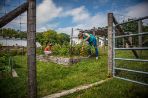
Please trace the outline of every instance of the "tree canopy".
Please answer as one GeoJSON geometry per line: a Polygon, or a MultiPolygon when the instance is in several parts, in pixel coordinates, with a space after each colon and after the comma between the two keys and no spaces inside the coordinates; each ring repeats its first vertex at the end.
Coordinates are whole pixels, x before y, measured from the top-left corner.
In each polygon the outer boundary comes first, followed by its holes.
{"type": "MultiPolygon", "coordinates": [[[[70,36],[64,33],[57,33],[56,31],[52,30],[46,30],[48,31],[40,32],[36,33],[36,41],[40,42],[42,45],[46,45],[48,43],[53,43],[53,44],[57,43],[63,45],[61,44],[69,43],[70,39],[70,36]]],[[[13,38],[11,37],[20,38],[27,38],[27,33],[25,31],[21,31],[9,28],[2,28],[4,29],[0,29],[0,36],[7,37],[13,38]]]]}

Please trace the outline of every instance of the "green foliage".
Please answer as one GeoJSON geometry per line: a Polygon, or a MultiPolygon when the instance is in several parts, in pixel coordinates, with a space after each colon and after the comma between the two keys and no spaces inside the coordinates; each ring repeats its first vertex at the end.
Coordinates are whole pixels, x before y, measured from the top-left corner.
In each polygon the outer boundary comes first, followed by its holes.
{"type": "Polygon", "coordinates": [[[36,48],[36,53],[39,54],[44,54],[44,52],[42,48],[36,48]]]}
{"type": "MultiPolygon", "coordinates": [[[[138,22],[136,21],[131,22],[127,23],[122,25],[124,32],[130,32],[137,33],[138,31],[138,22]]],[[[129,19],[129,21],[133,20],[131,19],[129,19]]]]}
{"type": "Polygon", "coordinates": [[[75,55],[79,56],[80,54],[80,53],[82,46],[81,44],[78,44],[71,47],[72,48],[71,51],[71,55],[75,55]]]}
{"type": "Polygon", "coordinates": [[[0,66],[0,71],[3,72],[10,72],[11,71],[11,67],[9,66],[2,66],[1,68],[0,66]]]}
{"type": "Polygon", "coordinates": [[[13,58],[14,56],[19,55],[25,55],[26,52],[24,48],[24,51],[22,51],[22,48],[18,48],[20,49],[13,49],[7,50],[9,49],[4,49],[0,51],[0,71],[3,72],[10,72],[11,67],[13,64],[13,67],[17,66],[15,60],[13,58]]]}
{"type": "MultiPolygon", "coordinates": [[[[104,67],[105,64],[106,66],[106,57],[104,57],[100,60],[104,60],[104,64],[103,62],[96,61],[95,58],[86,60],[83,61],[73,65],[74,66],[67,67],[49,62],[41,62],[37,61],[37,73],[38,91],[38,97],[42,97],[46,95],[58,92],[63,90],[70,89],[76,86],[82,85],[83,84],[92,83],[106,78],[107,70],[107,66],[104,67]]],[[[23,56],[23,60],[22,61],[20,56],[16,56],[15,59],[17,64],[21,65],[23,67],[17,68],[15,68],[16,71],[19,76],[18,78],[9,78],[1,80],[0,81],[0,96],[3,96],[3,98],[25,98],[27,93],[27,66],[26,61],[27,63],[26,56],[23,56]]]]}
{"type": "MultiPolygon", "coordinates": [[[[57,32],[53,30],[49,30],[44,32],[40,33],[42,32],[37,32],[36,35],[36,41],[40,42],[42,45],[47,45],[49,43],[53,43],[53,44],[57,43],[60,44],[60,45],[69,43],[70,39],[70,36],[64,33],[57,33],[57,32]]],[[[27,38],[27,33],[22,31],[17,30],[9,28],[2,28],[4,29],[0,29],[0,36],[6,37],[10,37],[11,39],[11,37],[20,38],[27,38]]]]}
{"type": "Polygon", "coordinates": [[[81,56],[79,55],[84,56],[88,56],[88,51],[90,48],[93,54],[95,52],[94,48],[89,46],[90,45],[84,44],[83,47],[83,55],[81,55],[82,48],[82,44],[76,44],[72,46],[69,44],[65,44],[61,45],[59,44],[55,44],[52,48],[53,55],[64,56],[81,56]]]}
{"type": "MultiPolygon", "coordinates": [[[[78,63],[73,65],[74,66],[67,67],[53,63],[49,62],[42,62],[38,61],[37,64],[37,73],[38,93],[38,97],[42,97],[51,94],[63,91],[64,90],[71,89],[77,86],[83,85],[96,82],[107,78],[107,54],[102,54],[102,52],[100,52],[100,56],[99,60],[95,60],[95,58],[92,58],[84,60],[78,63]]],[[[140,85],[125,81],[116,79],[112,79],[102,84],[87,90],[82,91],[66,96],[63,97],[66,98],[94,98],[142,98],[147,98],[147,92],[148,88],[145,86],[140,85]]],[[[23,98],[27,97],[27,80],[26,82],[27,76],[27,63],[26,56],[23,56],[23,60],[21,63],[21,59],[20,56],[16,56],[15,59],[18,64],[22,66],[21,68],[16,68],[16,70],[19,76],[19,78],[12,78],[4,79],[0,80],[0,95],[4,98],[23,98]]],[[[122,51],[121,55],[126,55],[126,53],[122,51]]]]}
{"type": "Polygon", "coordinates": [[[45,40],[43,37],[43,33],[36,33],[36,41],[43,45],[45,40]]]}
{"type": "Polygon", "coordinates": [[[17,48],[19,49],[13,48],[11,49],[4,49],[0,51],[0,53],[1,51],[0,56],[7,55],[12,56],[21,55],[25,55],[27,51],[25,47],[24,49],[22,48],[17,48]]]}
{"type": "MultiPolygon", "coordinates": [[[[133,34],[138,33],[138,22],[136,21],[132,21],[134,22],[130,22],[122,25],[122,27],[124,31],[124,32],[128,32],[133,34]]],[[[138,40],[138,36],[132,36],[133,43],[132,41],[133,46],[138,46],[139,44],[138,40]]],[[[147,46],[148,44],[148,39],[147,41],[148,37],[146,34],[145,36],[143,36],[142,40],[143,38],[143,44],[142,42],[143,46],[147,46]]],[[[117,47],[121,47],[123,44],[123,40],[121,39],[116,39],[117,45],[117,47]]],[[[146,25],[142,25],[142,31],[144,32],[148,32],[148,26],[146,25]]],[[[133,19],[129,19],[129,21],[131,20],[133,19]]]]}
{"type": "Polygon", "coordinates": [[[75,93],[62,97],[60,98],[147,98],[148,96],[147,92],[148,90],[147,86],[139,85],[129,82],[117,79],[114,79],[114,78],[102,84],[91,88],[87,90],[85,90],[75,93]]]}
{"type": "Polygon", "coordinates": [[[8,65],[8,62],[9,56],[5,54],[5,55],[0,56],[0,63],[1,67],[3,65],[8,65]]]}
{"type": "Polygon", "coordinates": [[[148,32],[148,26],[144,26],[143,29],[144,32],[148,32]]]}
{"type": "Polygon", "coordinates": [[[52,47],[53,56],[54,55],[65,56],[69,56],[69,53],[70,45],[66,45],[62,44],[64,45],[56,44],[52,47]]]}
{"type": "Polygon", "coordinates": [[[4,54],[6,55],[0,56],[0,71],[3,72],[10,72],[11,69],[9,65],[9,55],[8,55],[4,54]]]}
{"type": "Polygon", "coordinates": [[[0,29],[0,36],[6,37],[10,37],[21,38],[27,38],[27,33],[22,31],[17,30],[17,32],[15,29],[7,28],[2,28],[4,29],[0,29]]]}
{"type": "Polygon", "coordinates": [[[57,32],[53,30],[49,30],[41,33],[37,33],[36,36],[36,40],[42,44],[43,45],[48,45],[46,44],[51,43],[56,44],[56,43],[61,45],[69,43],[70,39],[70,36],[64,33],[57,33],[57,32]]]}

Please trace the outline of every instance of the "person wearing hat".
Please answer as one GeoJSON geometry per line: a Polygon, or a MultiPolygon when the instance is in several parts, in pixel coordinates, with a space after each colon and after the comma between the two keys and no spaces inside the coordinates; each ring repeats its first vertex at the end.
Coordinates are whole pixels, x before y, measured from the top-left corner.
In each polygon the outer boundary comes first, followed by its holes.
{"type": "MultiPolygon", "coordinates": [[[[79,40],[80,39],[84,39],[83,40],[88,42],[90,46],[94,46],[95,48],[96,59],[98,59],[99,53],[98,52],[97,41],[95,36],[91,34],[83,32],[84,31],[80,31],[78,35],[79,40]]],[[[88,53],[90,54],[89,57],[91,54],[91,52],[88,53]]]]}

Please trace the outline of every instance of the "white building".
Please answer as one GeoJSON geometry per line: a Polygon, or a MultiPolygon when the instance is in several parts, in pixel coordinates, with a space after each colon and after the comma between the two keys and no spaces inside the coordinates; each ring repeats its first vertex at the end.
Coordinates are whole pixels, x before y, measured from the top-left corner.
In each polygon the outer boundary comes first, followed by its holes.
{"type": "Polygon", "coordinates": [[[102,37],[99,37],[99,42],[98,43],[99,47],[103,47],[102,46],[107,44],[108,39],[106,37],[106,39],[102,37]],[[105,41],[104,42],[104,40],[105,40],[105,41]]]}
{"type": "MultiPolygon", "coordinates": [[[[14,39],[16,38],[7,38],[9,37],[6,38],[0,37],[0,44],[3,46],[20,46],[27,47],[27,39],[22,39],[18,38],[14,39]]],[[[36,45],[37,47],[41,47],[41,44],[38,42],[36,42],[36,45]]]]}
{"type": "MultiPolygon", "coordinates": [[[[104,39],[103,37],[99,37],[99,39],[98,43],[97,43],[99,47],[101,47],[107,43],[108,39],[105,39],[106,40],[104,44],[104,39]]],[[[72,44],[80,44],[82,40],[81,40],[76,37],[75,37],[73,38],[72,39],[72,44]]]]}

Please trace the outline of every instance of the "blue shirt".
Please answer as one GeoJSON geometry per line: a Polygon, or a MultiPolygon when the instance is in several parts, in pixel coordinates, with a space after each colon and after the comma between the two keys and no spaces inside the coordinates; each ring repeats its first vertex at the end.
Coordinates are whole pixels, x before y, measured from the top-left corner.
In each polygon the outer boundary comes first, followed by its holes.
{"type": "MultiPolygon", "coordinates": [[[[96,39],[94,35],[90,34],[89,33],[90,37],[87,41],[90,43],[91,43],[96,39]]],[[[84,32],[83,40],[84,39],[88,38],[87,37],[84,32]]]]}

